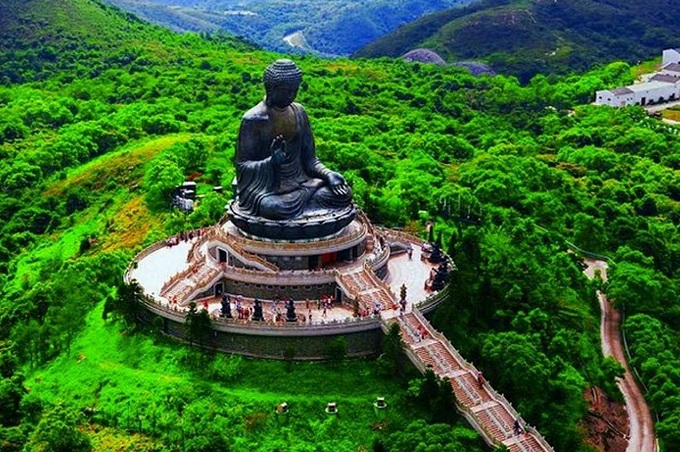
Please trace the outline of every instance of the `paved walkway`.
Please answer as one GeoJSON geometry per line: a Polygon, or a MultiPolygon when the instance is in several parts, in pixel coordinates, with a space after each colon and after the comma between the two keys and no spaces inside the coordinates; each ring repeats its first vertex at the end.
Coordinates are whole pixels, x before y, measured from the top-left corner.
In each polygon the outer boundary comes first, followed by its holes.
{"type": "MultiPolygon", "coordinates": [[[[612,307],[602,292],[598,291],[597,294],[601,309],[601,337],[603,354],[615,358],[625,369],[624,377],[618,380],[617,384],[624,397],[630,428],[627,452],[652,452],[657,450],[657,446],[652,415],[641,391],[636,382],[634,377],[629,368],[620,335],[621,319],[620,313],[612,307]]],[[[599,260],[583,259],[587,266],[585,273],[590,279],[594,278],[596,269],[600,271],[600,275],[603,281],[607,282],[607,263],[599,260]]]]}
{"type": "MultiPolygon", "coordinates": [[[[353,321],[353,311],[344,305],[333,304],[330,309],[324,309],[322,305],[317,306],[317,300],[301,301],[296,299],[295,304],[299,324],[323,324],[353,321]]],[[[275,323],[277,311],[282,317],[281,323],[285,322],[286,310],[285,303],[281,301],[277,303],[271,300],[262,300],[264,321],[270,323],[275,323]]],[[[203,300],[207,303],[208,311],[213,317],[218,318],[221,312],[221,298],[213,298],[203,300]]],[[[240,296],[242,308],[248,308],[252,313],[254,305],[254,299],[240,296]]],[[[231,307],[233,318],[238,320],[238,314],[236,308],[236,300],[240,297],[234,296],[232,298],[231,307]]],[[[200,301],[198,309],[204,309],[205,305],[200,301]]]]}
{"type": "Polygon", "coordinates": [[[174,275],[183,271],[189,266],[187,259],[193,241],[183,241],[178,244],[171,247],[167,247],[160,248],[137,262],[137,268],[133,269],[130,275],[131,278],[137,280],[147,293],[155,297],[160,295],[161,289],[164,283],[174,275]]]}
{"type": "Polygon", "coordinates": [[[666,109],[680,105],[680,100],[676,101],[668,102],[665,103],[651,106],[645,106],[644,108],[650,113],[661,111],[662,111],[666,109]]]}
{"type": "Polygon", "coordinates": [[[425,290],[424,284],[428,279],[432,270],[437,268],[437,266],[421,259],[423,247],[413,244],[413,253],[410,259],[407,252],[391,258],[388,263],[388,276],[386,280],[394,294],[399,298],[400,290],[403,283],[407,288],[407,312],[413,304],[424,300],[433,293],[425,290]]]}

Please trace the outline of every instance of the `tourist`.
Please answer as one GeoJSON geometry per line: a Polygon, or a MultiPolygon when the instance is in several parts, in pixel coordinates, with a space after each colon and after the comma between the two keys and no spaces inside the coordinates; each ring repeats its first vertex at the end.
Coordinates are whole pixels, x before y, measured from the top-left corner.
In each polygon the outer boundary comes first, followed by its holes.
{"type": "Polygon", "coordinates": [[[521,423],[519,419],[515,419],[514,424],[514,431],[515,435],[520,435],[523,431],[523,429],[521,423]]]}

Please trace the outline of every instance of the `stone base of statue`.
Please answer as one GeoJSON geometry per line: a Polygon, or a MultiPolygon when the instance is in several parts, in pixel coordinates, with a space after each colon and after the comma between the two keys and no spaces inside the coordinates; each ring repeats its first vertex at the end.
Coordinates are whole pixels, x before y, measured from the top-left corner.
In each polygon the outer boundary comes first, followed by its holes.
{"type": "Polygon", "coordinates": [[[320,209],[289,220],[274,220],[250,215],[245,213],[241,210],[237,201],[231,201],[227,209],[231,222],[238,227],[245,236],[275,240],[306,240],[332,236],[340,231],[352,222],[356,215],[356,207],[352,204],[340,210],[320,209]]]}

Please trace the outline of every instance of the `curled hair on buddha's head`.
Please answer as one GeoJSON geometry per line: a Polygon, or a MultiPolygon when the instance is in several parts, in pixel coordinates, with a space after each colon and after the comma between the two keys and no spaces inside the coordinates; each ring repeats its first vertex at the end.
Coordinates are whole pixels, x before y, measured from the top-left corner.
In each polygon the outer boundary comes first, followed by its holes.
{"type": "Polygon", "coordinates": [[[279,59],[266,68],[263,75],[263,80],[266,91],[269,92],[273,88],[284,86],[298,88],[302,79],[302,72],[294,62],[288,59],[279,59]]]}

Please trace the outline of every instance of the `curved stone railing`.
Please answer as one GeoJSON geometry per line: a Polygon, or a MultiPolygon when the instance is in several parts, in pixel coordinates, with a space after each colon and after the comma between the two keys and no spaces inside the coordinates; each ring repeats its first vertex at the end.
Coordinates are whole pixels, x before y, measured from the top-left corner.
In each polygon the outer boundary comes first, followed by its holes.
{"type": "Polygon", "coordinates": [[[359,209],[357,212],[357,216],[362,224],[366,225],[368,231],[371,235],[375,235],[375,229],[372,224],[363,210],[359,209]]]}
{"type": "Polygon", "coordinates": [[[401,231],[385,228],[379,228],[381,233],[382,233],[389,238],[393,238],[403,242],[415,244],[421,246],[427,242],[411,234],[401,231]]]}
{"type": "Polygon", "coordinates": [[[154,243],[148,247],[144,249],[135,255],[133,262],[137,262],[141,260],[157,250],[167,246],[167,240],[161,240],[154,243]]]}
{"type": "Polygon", "coordinates": [[[366,259],[366,261],[375,271],[381,268],[386,264],[389,259],[390,255],[390,250],[389,246],[383,246],[378,252],[377,254],[373,256],[366,259]]]}
{"type": "Polygon", "coordinates": [[[164,239],[156,242],[137,253],[134,257],[131,263],[126,270],[123,276],[123,280],[127,283],[131,283],[130,273],[138,262],[159,249],[163,248],[167,246],[167,240],[164,239]]]}
{"type": "MultiPolygon", "coordinates": [[[[296,285],[312,285],[327,284],[336,281],[337,271],[332,269],[310,270],[285,270],[275,273],[243,268],[214,263],[213,269],[219,269],[224,276],[228,275],[230,279],[246,283],[259,284],[275,284],[283,278],[287,284],[296,285]]],[[[183,280],[188,280],[198,272],[204,261],[200,260],[181,272],[174,275],[162,286],[161,291],[162,295],[177,283],[183,280]]],[[[184,295],[185,297],[190,294],[194,287],[199,288],[204,287],[204,283],[209,282],[205,277],[198,281],[191,280],[189,290],[184,295]]],[[[200,253],[204,260],[204,254],[200,253]]],[[[210,279],[214,279],[214,275],[210,279]]]]}
{"type": "Polygon", "coordinates": [[[417,303],[414,303],[413,306],[419,310],[422,314],[427,314],[436,308],[440,304],[445,301],[448,295],[450,290],[453,290],[450,284],[447,284],[444,289],[438,292],[434,293],[430,295],[426,298],[417,303]]]}
{"type": "Polygon", "coordinates": [[[240,246],[233,236],[224,232],[221,228],[216,227],[210,231],[208,240],[213,239],[217,240],[229,246],[234,254],[240,256],[243,260],[252,265],[260,266],[267,271],[276,272],[279,270],[278,266],[257,255],[247,251],[240,246]]]}
{"type": "Polygon", "coordinates": [[[295,252],[304,251],[309,254],[325,251],[333,251],[334,246],[340,249],[348,248],[360,243],[366,235],[367,229],[365,224],[358,223],[358,228],[346,235],[341,235],[332,239],[304,242],[278,242],[260,241],[251,239],[233,234],[229,234],[232,241],[239,244],[242,248],[248,251],[279,255],[284,255],[288,252],[295,252]]]}
{"type": "Polygon", "coordinates": [[[255,270],[229,266],[225,266],[224,270],[230,277],[228,278],[243,282],[265,284],[271,284],[276,280],[280,280],[279,276],[285,278],[286,284],[297,285],[303,285],[324,284],[334,281],[335,277],[334,271],[330,270],[322,270],[312,271],[300,270],[298,271],[294,270],[280,271],[276,274],[255,270]]]}
{"type": "MultiPolygon", "coordinates": [[[[348,317],[343,321],[334,320],[311,324],[296,322],[283,322],[275,324],[270,322],[260,322],[218,318],[211,316],[211,328],[217,331],[250,335],[279,336],[317,336],[344,334],[377,329],[381,327],[379,315],[363,318],[348,317]]],[[[164,306],[150,299],[144,299],[142,303],[146,309],[155,314],[182,324],[186,322],[186,311],[164,306]]]]}

